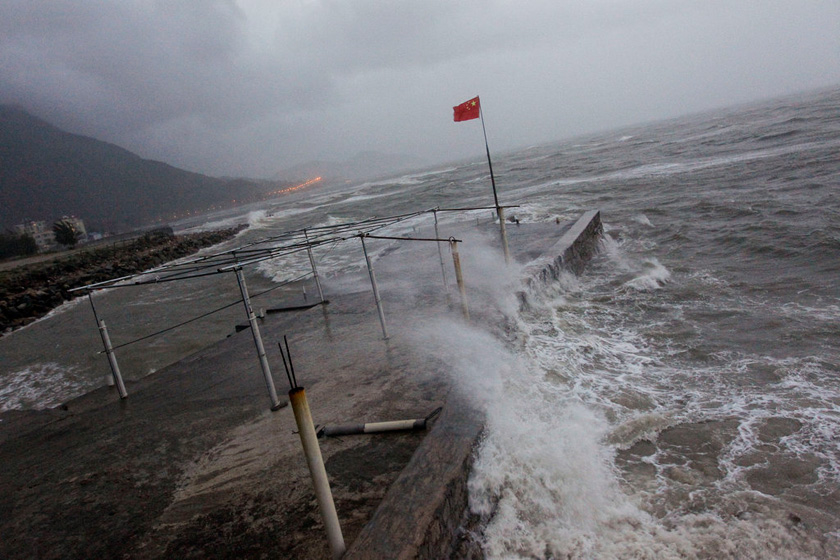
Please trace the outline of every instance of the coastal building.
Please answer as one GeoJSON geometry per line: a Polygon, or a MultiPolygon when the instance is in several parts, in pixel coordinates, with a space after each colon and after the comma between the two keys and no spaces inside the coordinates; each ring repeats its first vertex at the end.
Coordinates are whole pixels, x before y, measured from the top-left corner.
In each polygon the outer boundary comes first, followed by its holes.
{"type": "Polygon", "coordinates": [[[43,221],[29,221],[13,226],[13,231],[19,235],[29,235],[34,239],[39,251],[44,251],[52,249],[56,246],[55,238],[51,226],[49,226],[43,221]]]}
{"type": "MultiPolygon", "coordinates": [[[[51,250],[57,248],[57,244],[51,223],[32,220],[13,226],[13,231],[20,236],[25,234],[33,237],[40,252],[51,250]]],[[[87,241],[87,234],[85,225],[82,219],[74,217],[63,216],[59,221],[63,221],[68,223],[74,227],[78,234],[78,238],[79,242],[87,241]]]]}
{"type": "Polygon", "coordinates": [[[85,225],[82,219],[74,217],[63,216],[59,221],[62,221],[68,223],[74,227],[78,235],[78,241],[81,242],[87,241],[87,234],[85,225]]]}

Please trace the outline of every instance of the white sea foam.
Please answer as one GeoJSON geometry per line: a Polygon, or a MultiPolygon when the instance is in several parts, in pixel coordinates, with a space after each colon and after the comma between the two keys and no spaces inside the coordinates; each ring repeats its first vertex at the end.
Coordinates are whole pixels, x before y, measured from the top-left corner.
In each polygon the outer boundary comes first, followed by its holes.
{"type": "Polygon", "coordinates": [[[192,226],[177,230],[177,233],[182,234],[196,233],[208,231],[214,231],[234,227],[239,224],[243,223],[243,216],[239,215],[231,217],[205,222],[198,225],[192,226]]]}
{"type": "Polygon", "coordinates": [[[784,316],[809,322],[817,321],[835,325],[840,323],[840,305],[834,304],[829,304],[820,306],[804,305],[798,302],[787,302],[778,307],[778,312],[784,316]]]}
{"type": "Polygon", "coordinates": [[[386,191],[378,193],[357,194],[339,202],[334,203],[332,206],[347,205],[360,202],[374,200],[384,198],[392,196],[393,194],[386,191]]]}
{"type": "Polygon", "coordinates": [[[639,214],[633,217],[633,221],[649,227],[654,227],[646,215],[642,214],[639,214]]]}
{"type": "Polygon", "coordinates": [[[406,174],[401,176],[366,182],[359,186],[361,188],[375,186],[409,186],[419,184],[424,180],[455,171],[458,169],[455,167],[447,167],[445,168],[437,169],[414,173],[406,174]]]}
{"type": "MultiPolygon", "coordinates": [[[[632,331],[618,329],[605,334],[597,312],[588,316],[597,322],[575,325],[581,318],[576,309],[552,317],[553,329],[544,336],[531,332],[524,342],[534,364],[505,367],[497,400],[488,405],[488,430],[470,483],[472,510],[488,518],[483,539],[484,551],[489,558],[821,558],[824,545],[835,551],[837,542],[827,545],[789,525],[777,506],[765,508],[763,498],[748,493],[732,504],[726,494],[734,488],[748,489],[742,481],[746,473],[737,460],[756,449],[755,430],[742,430],[721,457],[724,479],[717,485],[693,489],[707,513],[671,511],[664,519],[654,518],[641,505],[658,503],[656,491],[671,496],[681,484],[664,476],[649,494],[629,495],[620,486],[611,462],[611,447],[624,450],[643,438],[653,442],[663,430],[696,417],[717,418],[744,417],[755,423],[779,413],[798,399],[790,395],[764,395],[761,390],[746,394],[719,368],[703,372],[670,372],[632,331]],[[678,394],[666,377],[681,375],[684,379],[706,376],[711,386],[693,391],[687,383],[678,394]],[[679,393],[691,395],[686,408],[675,407],[673,400],[679,393]],[[762,510],[762,515],[731,517],[743,509],[762,510]],[[726,405],[705,410],[705,403],[717,398],[726,405]]],[[[805,423],[804,429],[779,442],[794,456],[799,452],[818,454],[833,469],[830,457],[837,452],[824,421],[808,421],[820,413],[799,408],[786,411],[805,423]]],[[[649,458],[661,473],[678,465],[664,463],[661,453],[649,458]]],[[[799,376],[785,383],[799,391],[805,389],[799,376]]],[[[833,397],[818,406],[824,414],[833,397]]]]}
{"type": "Polygon", "coordinates": [[[623,277],[629,276],[630,278],[623,281],[622,285],[623,289],[638,291],[647,291],[659,289],[671,280],[671,274],[664,265],[662,265],[656,257],[638,257],[624,249],[621,242],[617,241],[613,236],[608,233],[601,239],[601,246],[603,253],[610,261],[617,270],[621,272],[623,277]]]}
{"type": "Polygon", "coordinates": [[[371,187],[388,186],[408,186],[417,184],[419,176],[417,175],[404,175],[404,176],[392,178],[388,178],[374,181],[367,181],[359,185],[356,189],[363,189],[371,187]]]}
{"type": "MultiPolygon", "coordinates": [[[[721,511],[741,512],[747,506],[756,516],[714,513],[674,512],[660,519],[640,508],[636,499],[623,490],[612,462],[611,448],[604,444],[612,430],[600,407],[588,405],[589,391],[580,392],[576,386],[560,386],[523,356],[507,352],[495,337],[471,327],[440,322],[425,326],[417,335],[426,347],[430,345],[445,358],[458,385],[487,414],[486,430],[469,483],[471,511],[486,520],[480,540],[486,558],[605,558],[820,558],[825,545],[785,523],[785,514],[772,509],[772,500],[734,495],[722,499],[721,511]]],[[[635,435],[656,433],[676,422],[673,417],[647,412],[636,417],[635,435]]]]}
{"type": "Polygon", "coordinates": [[[730,283],[709,271],[703,270],[697,270],[688,274],[687,277],[698,282],[703,285],[713,288],[720,289],[728,287],[730,283]]]}
{"type": "MultiPolygon", "coordinates": [[[[523,223],[538,223],[551,222],[557,219],[564,221],[570,220],[573,216],[570,214],[559,215],[555,212],[549,209],[545,204],[535,203],[522,203],[519,207],[506,210],[506,217],[516,217],[523,223]]],[[[486,210],[481,212],[481,216],[486,215],[486,210]]]]}
{"type": "Polygon", "coordinates": [[[649,344],[647,338],[624,320],[627,310],[615,304],[667,286],[671,274],[654,257],[637,258],[607,235],[603,254],[611,272],[579,278],[563,275],[555,288],[545,289],[513,323],[521,352],[507,353],[496,338],[468,327],[437,324],[420,334],[444,356],[461,388],[487,413],[487,428],[470,481],[470,508],[486,522],[479,538],[487,558],[825,558],[827,551],[838,551],[838,537],[803,530],[788,518],[791,506],[751,488],[749,474],[767,463],[750,461],[758,449],[768,448],[759,436],[765,424],[783,417],[802,424],[773,443],[775,456],[797,464],[811,456],[819,465],[813,492],[830,492],[839,482],[836,434],[840,429],[840,393],[826,390],[827,363],[815,358],[776,360],[766,356],[714,356],[711,364],[672,363],[681,353],[649,344]],[[613,455],[641,441],[657,442],[662,432],[679,426],[739,420],[717,458],[721,474],[707,481],[664,447],[641,459],[655,474],[628,486],[613,455]],[[611,299],[594,297],[592,292],[629,275],[611,299]],[[748,384],[742,380],[771,370],[781,379],[776,384],[748,384]]]}
{"type": "Polygon", "coordinates": [[[3,383],[0,387],[0,412],[17,409],[44,409],[53,407],[82,392],[85,387],[84,383],[74,375],[76,368],[63,365],[53,362],[35,364],[19,370],[11,372],[3,378],[3,383]]]}
{"type": "MultiPolygon", "coordinates": [[[[685,162],[662,162],[645,164],[630,168],[591,176],[571,177],[556,179],[532,186],[518,189],[516,193],[522,196],[529,195],[533,193],[543,193],[557,188],[592,183],[602,183],[608,181],[624,181],[649,177],[665,177],[673,175],[691,173],[707,169],[771,158],[818,149],[840,147],[840,141],[832,142],[813,142],[767,149],[742,152],[734,155],[707,157],[685,162]]],[[[473,181],[483,180],[483,178],[477,178],[473,181]]]]}
{"type": "Polygon", "coordinates": [[[624,283],[624,287],[640,291],[655,290],[660,288],[670,281],[671,274],[655,257],[643,260],[641,265],[641,269],[633,279],[624,283]]]}

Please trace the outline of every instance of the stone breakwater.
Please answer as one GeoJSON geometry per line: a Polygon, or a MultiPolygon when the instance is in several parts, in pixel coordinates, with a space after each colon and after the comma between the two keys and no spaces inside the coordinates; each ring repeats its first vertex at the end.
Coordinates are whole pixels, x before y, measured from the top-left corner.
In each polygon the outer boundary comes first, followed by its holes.
{"type": "Polygon", "coordinates": [[[63,303],[78,295],[68,292],[73,288],[141,272],[169,261],[184,257],[231,238],[246,226],[221,230],[181,235],[146,235],[117,248],[105,247],[78,252],[66,257],[59,257],[49,262],[21,266],[5,272],[0,272],[0,333],[5,334],[44,316],[63,303]]]}

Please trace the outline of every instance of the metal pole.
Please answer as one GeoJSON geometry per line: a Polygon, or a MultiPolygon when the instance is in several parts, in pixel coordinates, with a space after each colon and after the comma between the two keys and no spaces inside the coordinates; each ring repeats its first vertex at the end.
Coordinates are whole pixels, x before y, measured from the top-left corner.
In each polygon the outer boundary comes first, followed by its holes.
{"type": "Polygon", "coordinates": [[[324,300],[324,297],[316,265],[306,229],[304,229],[304,235],[306,240],[307,246],[307,251],[309,258],[315,281],[319,294],[320,300],[323,304],[324,300]]]}
{"type": "MultiPolygon", "coordinates": [[[[449,298],[448,285],[445,268],[444,260],[440,241],[438,241],[437,244],[442,275],[443,280],[443,284],[447,298],[449,298]]],[[[435,238],[440,239],[438,224],[437,209],[433,211],[434,216],[434,220],[435,238]]]]}
{"type": "Polygon", "coordinates": [[[386,340],[389,338],[386,327],[383,309],[373,266],[367,251],[364,239],[364,235],[360,235],[362,246],[368,269],[376,304],[378,312],[384,339],[386,340]]]}
{"type": "Polygon", "coordinates": [[[496,211],[500,221],[500,229],[504,255],[506,265],[510,263],[510,258],[504,219],[504,209],[500,206],[498,198],[490,154],[483,114],[480,104],[479,105],[479,113],[481,120],[484,137],[489,169],[490,173],[496,211]]]}
{"type": "Polygon", "coordinates": [[[483,115],[483,111],[479,102],[479,113],[481,120],[484,137],[489,169],[491,177],[491,182],[493,191],[495,206],[498,211],[499,206],[500,207],[497,194],[495,180],[493,171],[492,166],[492,162],[490,156],[489,145],[487,139],[486,130],[483,115]]]}
{"type": "Polygon", "coordinates": [[[504,208],[500,206],[497,209],[498,216],[500,221],[500,230],[505,262],[506,265],[510,264],[510,258],[508,242],[506,231],[505,220],[505,213],[504,208]]]}
{"type": "Polygon", "coordinates": [[[450,246],[452,254],[456,277],[456,281],[458,286],[462,305],[462,309],[465,319],[469,320],[470,318],[466,291],[461,268],[460,257],[456,241],[450,239],[450,246]]]}
{"type": "Polygon", "coordinates": [[[316,497],[326,530],[332,559],[339,560],[345,551],[345,545],[318,442],[304,388],[299,386],[288,392],[303,449],[315,491],[316,497]]]}
{"type": "Polygon", "coordinates": [[[258,326],[256,317],[253,311],[245,282],[244,275],[241,268],[236,268],[235,272],[242,296],[247,316],[262,370],[271,401],[271,410],[276,410],[283,407],[287,403],[281,403],[278,398],[264,347],[258,326]]]}
{"type": "Polygon", "coordinates": [[[116,386],[118,390],[120,398],[124,400],[128,396],[121,374],[115,354],[105,324],[104,320],[98,320],[98,324],[99,330],[105,349],[114,380],[116,386]]]}

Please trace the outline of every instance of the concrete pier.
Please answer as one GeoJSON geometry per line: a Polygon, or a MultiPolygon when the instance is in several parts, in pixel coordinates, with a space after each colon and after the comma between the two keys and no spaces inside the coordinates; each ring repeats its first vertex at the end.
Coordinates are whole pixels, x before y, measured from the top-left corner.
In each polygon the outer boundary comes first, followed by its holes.
{"type": "MultiPolygon", "coordinates": [[[[122,401],[114,388],[104,387],[49,411],[10,411],[0,417],[0,558],[169,558],[188,557],[233,558],[270,557],[308,559],[331,558],[290,407],[269,411],[262,374],[248,333],[238,333],[137,382],[126,381],[131,398],[122,401]]],[[[467,520],[467,481],[474,447],[483,427],[483,417],[449,377],[445,356],[431,355],[416,343],[415,330],[426,320],[444,315],[463,322],[459,307],[448,304],[441,287],[437,248],[427,243],[423,248],[397,248],[393,262],[384,256],[376,265],[390,337],[384,342],[373,297],[365,278],[321,278],[328,305],[308,307],[301,301],[271,302],[276,307],[302,306],[297,311],[267,315],[259,324],[278,389],[287,390],[276,342],[288,334],[299,382],[306,387],[313,418],[320,425],[422,418],[440,406],[444,409],[427,430],[326,438],[320,443],[347,549],[344,558],[426,558],[481,557],[458,530],[467,520]],[[409,269],[428,257],[427,276],[409,269]]],[[[601,220],[595,211],[568,223],[508,225],[512,258],[524,265],[520,301],[527,305],[528,293],[553,280],[562,269],[578,270],[595,251],[601,220]]],[[[482,271],[470,267],[471,236],[466,234],[461,248],[467,287],[482,271]]],[[[471,320],[480,326],[494,315],[478,307],[471,320]]]]}

